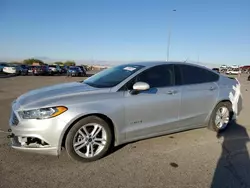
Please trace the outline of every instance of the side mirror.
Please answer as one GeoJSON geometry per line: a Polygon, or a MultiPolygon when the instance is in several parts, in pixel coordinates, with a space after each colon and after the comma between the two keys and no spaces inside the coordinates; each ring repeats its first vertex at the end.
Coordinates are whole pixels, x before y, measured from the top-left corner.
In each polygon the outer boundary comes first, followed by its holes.
{"type": "Polygon", "coordinates": [[[149,84],[148,84],[144,82],[136,82],[133,86],[133,91],[132,89],[131,94],[137,94],[141,91],[144,91],[150,89],[150,88],[149,84]]]}

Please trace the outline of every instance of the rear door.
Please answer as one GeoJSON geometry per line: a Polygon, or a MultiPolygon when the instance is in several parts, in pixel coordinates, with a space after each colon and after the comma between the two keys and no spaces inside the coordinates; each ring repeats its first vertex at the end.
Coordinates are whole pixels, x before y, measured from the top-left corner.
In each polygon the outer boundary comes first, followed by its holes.
{"type": "Polygon", "coordinates": [[[181,99],[180,116],[180,125],[187,128],[191,128],[196,127],[203,126],[208,116],[213,109],[216,104],[219,91],[217,84],[215,82],[219,80],[219,75],[211,71],[201,67],[185,64],[180,65],[176,65],[175,68],[176,72],[178,73],[181,80],[181,84],[180,82],[182,93],[181,99]]]}

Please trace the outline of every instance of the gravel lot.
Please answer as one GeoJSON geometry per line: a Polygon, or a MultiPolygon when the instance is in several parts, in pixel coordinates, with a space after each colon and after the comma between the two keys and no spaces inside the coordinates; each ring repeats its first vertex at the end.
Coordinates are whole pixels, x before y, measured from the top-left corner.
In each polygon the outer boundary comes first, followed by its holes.
{"type": "Polygon", "coordinates": [[[250,82],[246,82],[246,76],[242,76],[240,79],[242,85],[243,101],[243,109],[237,122],[221,135],[217,136],[214,132],[210,131],[205,128],[154,138],[136,142],[117,148],[115,152],[100,160],[92,163],[78,163],[69,159],[65,151],[59,158],[50,156],[37,155],[15,151],[8,146],[9,141],[5,132],[8,128],[8,120],[10,112],[10,104],[15,98],[29,90],[58,83],[75,81],[83,78],[68,78],[64,76],[57,76],[51,77],[21,76],[19,77],[0,78],[0,110],[1,114],[0,119],[0,187],[20,188],[27,187],[59,187],[69,188],[73,187],[96,188],[102,187],[109,188],[125,187],[132,188],[146,187],[144,188],[163,187],[202,187],[200,188],[213,187],[223,188],[226,187],[250,187],[250,144],[249,140],[250,124],[250,82]]]}

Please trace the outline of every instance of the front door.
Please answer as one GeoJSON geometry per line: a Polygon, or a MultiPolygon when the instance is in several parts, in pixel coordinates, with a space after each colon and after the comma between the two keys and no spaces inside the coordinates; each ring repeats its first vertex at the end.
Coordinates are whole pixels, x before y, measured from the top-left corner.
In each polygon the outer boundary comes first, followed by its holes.
{"type": "Polygon", "coordinates": [[[174,73],[173,69],[173,65],[160,65],[148,69],[141,73],[132,80],[129,85],[128,91],[125,91],[125,98],[124,102],[125,106],[125,116],[126,134],[127,140],[133,140],[163,134],[174,129],[178,129],[179,108],[180,104],[181,92],[178,86],[175,86],[174,73]],[[133,84],[139,81],[145,82],[150,85],[150,89],[146,91],[141,92],[138,94],[134,95],[130,93],[133,84]]]}

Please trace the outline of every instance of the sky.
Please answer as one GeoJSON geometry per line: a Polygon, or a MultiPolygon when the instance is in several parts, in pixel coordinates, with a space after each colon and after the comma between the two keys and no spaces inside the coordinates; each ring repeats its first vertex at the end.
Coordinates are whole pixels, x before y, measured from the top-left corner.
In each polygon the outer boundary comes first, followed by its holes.
{"type": "Polygon", "coordinates": [[[168,42],[169,33],[171,33],[170,37],[169,60],[173,60],[182,61],[186,60],[217,64],[250,64],[250,0],[39,0],[0,0],[0,60],[6,58],[21,58],[40,57],[44,59],[87,60],[126,61],[137,61],[166,60],[167,56],[168,42]]]}

